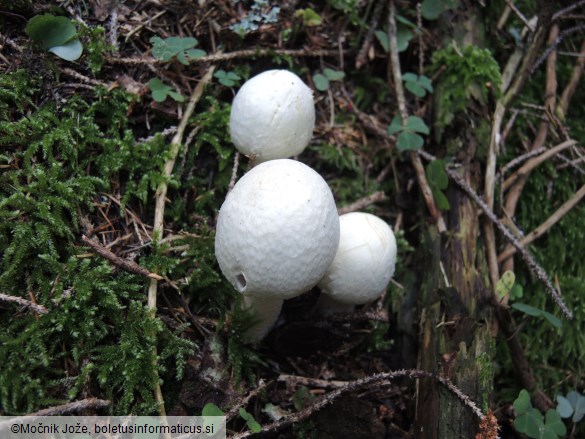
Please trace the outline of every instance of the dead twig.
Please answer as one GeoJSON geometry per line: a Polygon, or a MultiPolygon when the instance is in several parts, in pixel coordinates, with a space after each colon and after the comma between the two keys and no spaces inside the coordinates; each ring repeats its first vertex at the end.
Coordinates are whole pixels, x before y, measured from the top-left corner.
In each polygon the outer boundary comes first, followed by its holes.
{"type": "Polygon", "coordinates": [[[14,303],[31,309],[36,312],[40,314],[48,314],[48,309],[41,305],[36,304],[31,301],[18,297],[4,294],[0,293],[0,301],[10,303],[14,303]]]}
{"type": "MultiPolygon", "coordinates": [[[[521,246],[526,246],[536,240],[567,214],[572,208],[574,208],[585,195],[585,184],[579,190],[556,211],[544,222],[523,238],[520,242],[521,246]]],[[[517,249],[513,247],[509,247],[498,256],[498,262],[502,262],[516,253],[517,249]]]]}
{"type": "Polygon", "coordinates": [[[341,215],[352,212],[358,211],[373,204],[380,202],[387,199],[386,194],[382,191],[377,191],[365,197],[361,198],[350,204],[342,207],[338,209],[338,214],[341,215]]]}
{"type": "Polygon", "coordinates": [[[96,254],[111,262],[114,265],[128,272],[150,278],[158,281],[163,280],[163,277],[155,273],[151,272],[145,268],[130,260],[124,259],[116,255],[111,251],[100,244],[84,235],[82,235],[82,241],[92,248],[96,254]]]}
{"type": "Polygon", "coordinates": [[[51,416],[63,415],[76,412],[83,410],[94,410],[104,408],[110,406],[110,401],[96,398],[89,398],[77,401],[57,406],[51,407],[25,415],[26,417],[15,417],[0,423],[0,432],[4,426],[8,426],[12,423],[19,422],[25,422],[27,417],[34,417],[51,416]]]}
{"type": "Polygon", "coordinates": [[[574,140],[568,140],[547,150],[542,154],[529,160],[513,174],[505,180],[502,186],[502,191],[505,191],[513,185],[519,179],[526,176],[536,167],[547,160],[551,157],[568,148],[578,143],[574,140]]]}
{"type": "MultiPolygon", "coordinates": [[[[339,397],[345,394],[359,391],[365,388],[369,388],[373,385],[387,385],[392,380],[405,377],[410,379],[429,378],[433,379],[449,391],[456,395],[462,403],[469,407],[479,420],[483,420],[484,415],[474,402],[458,388],[447,379],[426,371],[412,370],[400,370],[377,374],[350,382],[334,390],[315,401],[314,403],[300,411],[287,416],[281,420],[265,426],[261,429],[260,434],[274,433],[295,423],[303,421],[332,402],[339,397]]],[[[241,439],[249,437],[256,433],[250,431],[232,436],[232,439],[241,439]]]]}
{"type": "MultiPolygon", "coordinates": [[[[164,227],[164,217],[165,203],[167,191],[167,179],[171,174],[174,167],[175,161],[183,140],[185,130],[198,102],[204,91],[205,86],[210,82],[216,66],[211,66],[195,88],[186,107],[182,118],[177,128],[177,131],[171,142],[168,157],[163,169],[163,173],[165,180],[158,185],[155,195],[155,212],[153,228],[153,239],[158,240],[163,239],[164,227]]],[[[164,401],[158,377],[157,355],[156,346],[153,351],[153,363],[155,394],[155,398],[159,406],[159,415],[165,418],[166,414],[164,405],[164,401]]],[[[158,280],[151,279],[148,291],[147,305],[154,313],[156,308],[158,285],[158,280]]]]}
{"type": "MultiPolygon", "coordinates": [[[[227,53],[217,53],[190,60],[191,64],[212,63],[218,63],[242,58],[263,57],[275,55],[298,57],[334,57],[339,55],[339,50],[313,50],[309,49],[287,50],[268,48],[259,48],[257,49],[249,49],[227,53]]],[[[150,57],[135,57],[131,58],[115,57],[106,57],[107,62],[114,64],[139,65],[155,65],[164,64],[167,62],[156,58],[150,57]]]]}
{"type": "MultiPolygon", "coordinates": [[[[399,110],[401,115],[403,124],[407,124],[408,114],[402,79],[398,48],[397,43],[397,29],[395,17],[395,7],[394,2],[390,0],[388,20],[389,28],[388,32],[390,43],[390,55],[395,92],[396,92],[399,110]]],[[[421,191],[426,204],[439,232],[442,233],[446,231],[445,223],[440,211],[436,206],[432,192],[427,180],[422,162],[416,152],[412,151],[409,155],[414,168],[421,191]]]]}

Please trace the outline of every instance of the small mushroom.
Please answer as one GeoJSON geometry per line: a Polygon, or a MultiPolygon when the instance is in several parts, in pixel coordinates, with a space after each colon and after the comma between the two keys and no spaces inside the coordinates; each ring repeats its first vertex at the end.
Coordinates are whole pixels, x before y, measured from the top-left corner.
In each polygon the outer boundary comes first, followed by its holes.
{"type": "Polygon", "coordinates": [[[219,212],[216,229],[215,252],[222,273],[240,293],[253,297],[254,304],[259,304],[262,299],[281,300],[300,295],[317,284],[333,260],[339,243],[339,219],[331,190],[321,176],[307,165],[294,160],[280,159],[259,164],[243,176],[228,195],[219,212]]]}
{"type": "Polygon", "coordinates": [[[287,158],[301,153],[308,144],[312,136],[315,123],[315,109],[312,90],[295,74],[286,70],[269,70],[255,76],[244,83],[233,100],[230,117],[230,130],[231,138],[238,151],[245,155],[254,156],[255,164],[269,160],[287,158]]]}
{"type": "Polygon", "coordinates": [[[363,304],[376,299],[382,295],[394,273],[397,254],[396,240],[391,229],[385,221],[372,214],[357,212],[353,212],[340,216],[340,242],[335,258],[318,284],[322,292],[318,307],[321,312],[326,315],[338,312],[348,312],[353,310],[355,305],[363,304]]]}

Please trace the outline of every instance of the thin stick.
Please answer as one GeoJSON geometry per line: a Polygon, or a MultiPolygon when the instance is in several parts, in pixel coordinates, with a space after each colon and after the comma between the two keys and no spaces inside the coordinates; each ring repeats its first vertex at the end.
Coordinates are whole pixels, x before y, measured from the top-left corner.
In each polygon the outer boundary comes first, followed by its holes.
{"type": "Polygon", "coordinates": [[[563,91],[560,99],[557,108],[561,110],[561,114],[564,116],[568,109],[569,103],[573,95],[576,90],[579,83],[584,70],[585,64],[585,39],[584,39],[581,46],[580,53],[583,57],[578,58],[575,66],[574,66],[572,74],[568,84],[563,91]]]}
{"type": "Polygon", "coordinates": [[[520,178],[525,176],[531,172],[536,167],[547,160],[551,157],[568,148],[578,143],[574,140],[568,140],[547,150],[542,154],[528,161],[513,174],[504,181],[502,188],[503,192],[511,186],[520,178]]]}
{"type": "MultiPolygon", "coordinates": [[[[163,239],[164,227],[164,217],[165,201],[168,187],[166,182],[172,172],[178,152],[181,146],[185,130],[197,104],[203,93],[205,87],[210,81],[216,66],[211,66],[203,77],[198,83],[191,96],[179,125],[176,133],[171,142],[168,158],[163,169],[164,180],[159,185],[156,190],[155,211],[153,230],[153,239],[158,240],[163,239]]],[[[155,394],[155,398],[159,406],[159,415],[165,418],[166,414],[164,402],[158,376],[157,355],[156,346],[153,351],[153,363],[155,394]]],[[[156,279],[151,279],[148,292],[148,300],[147,305],[154,313],[156,309],[158,282],[156,279]]]]}
{"type": "Polygon", "coordinates": [[[517,16],[525,25],[532,32],[534,32],[534,29],[526,18],[521,12],[514,4],[511,0],[505,0],[507,4],[511,9],[517,16]]]}
{"type": "MultiPolygon", "coordinates": [[[[406,105],[406,100],[403,86],[398,48],[397,43],[397,29],[395,17],[395,8],[394,1],[390,0],[389,7],[389,16],[388,20],[389,28],[390,56],[395,90],[397,97],[398,105],[402,120],[403,125],[407,124],[408,117],[408,113],[406,105]]],[[[442,233],[447,229],[440,211],[436,206],[431,189],[426,178],[425,171],[419,156],[414,151],[410,151],[410,158],[413,165],[422,194],[430,213],[433,218],[439,232],[442,233]]]]}
{"type": "MultiPolygon", "coordinates": [[[[189,60],[191,64],[208,63],[214,63],[227,61],[240,58],[263,57],[277,55],[297,57],[330,57],[339,55],[338,50],[313,50],[309,49],[291,50],[282,50],[271,48],[260,48],[258,49],[250,49],[226,53],[218,53],[209,55],[194,59],[189,60]]],[[[131,58],[111,57],[106,57],[107,61],[113,64],[142,65],[142,64],[153,65],[163,64],[167,62],[151,57],[135,57],[131,58]]]]}
{"type": "Polygon", "coordinates": [[[341,215],[352,212],[358,211],[366,207],[384,200],[387,199],[386,194],[382,191],[377,191],[365,197],[361,198],[350,204],[342,207],[338,209],[338,214],[341,215]]]}
{"type": "Polygon", "coordinates": [[[48,314],[49,310],[45,307],[34,303],[25,299],[0,293],[0,301],[11,303],[15,303],[21,306],[27,307],[40,314],[48,314]]]}
{"type": "MultiPolygon", "coordinates": [[[[579,190],[544,222],[523,238],[520,242],[521,246],[526,246],[536,240],[561,219],[585,196],[585,184],[579,190]]],[[[516,248],[509,247],[498,256],[498,262],[502,262],[517,252],[516,248]]]]}
{"type": "Polygon", "coordinates": [[[163,277],[155,273],[151,272],[145,268],[130,260],[121,258],[108,249],[104,247],[100,244],[84,235],[82,235],[82,240],[93,249],[95,253],[109,261],[114,265],[128,272],[136,274],[156,280],[163,280],[163,277]]]}
{"type": "Polygon", "coordinates": [[[447,166],[446,171],[450,177],[481,209],[486,215],[496,226],[500,231],[517,250],[524,260],[530,270],[545,286],[548,292],[560,308],[565,316],[569,319],[573,319],[573,314],[568,308],[552,284],[545,271],[536,261],[533,256],[529,253],[515,237],[509,229],[498,219],[494,213],[475,191],[466,184],[456,171],[447,166]]]}
{"type": "MultiPolygon", "coordinates": [[[[262,429],[259,433],[273,433],[281,430],[286,427],[304,420],[308,418],[314,413],[320,410],[344,394],[355,392],[374,385],[386,385],[388,381],[405,377],[413,379],[426,378],[431,378],[451,392],[455,395],[482,421],[484,415],[474,402],[458,388],[447,379],[426,371],[420,370],[398,370],[395,371],[377,374],[350,382],[334,390],[315,401],[314,403],[302,410],[285,417],[281,420],[265,426],[262,429]]],[[[249,437],[256,433],[249,431],[233,436],[232,439],[241,439],[249,437]]]]}
{"type": "MultiPolygon", "coordinates": [[[[76,401],[69,403],[44,409],[25,415],[27,417],[56,416],[80,411],[81,410],[94,410],[104,408],[110,406],[110,401],[94,398],[87,398],[87,399],[76,401]]],[[[25,421],[25,419],[20,417],[16,417],[0,423],[0,430],[4,424],[7,424],[17,422],[20,420],[25,421]]]]}

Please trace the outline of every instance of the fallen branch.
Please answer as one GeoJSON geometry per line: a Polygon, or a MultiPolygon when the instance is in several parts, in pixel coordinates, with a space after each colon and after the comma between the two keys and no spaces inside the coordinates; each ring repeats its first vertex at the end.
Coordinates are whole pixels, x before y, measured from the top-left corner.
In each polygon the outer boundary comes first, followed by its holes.
{"type": "Polygon", "coordinates": [[[158,281],[163,280],[163,277],[155,273],[151,272],[145,268],[130,260],[124,259],[116,255],[111,251],[93,240],[82,234],[82,241],[92,248],[96,254],[111,262],[114,265],[128,272],[150,278],[158,281]]]}
{"type": "MultiPolygon", "coordinates": [[[[376,384],[381,385],[385,385],[392,380],[405,377],[412,379],[427,378],[433,379],[455,395],[477,416],[479,420],[483,420],[484,415],[474,402],[458,388],[447,379],[426,371],[418,370],[398,370],[395,371],[377,374],[350,382],[334,390],[318,399],[314,403],[300,411],[292,414],[278,421],[263,427],[259,434],[275,433],[295,423],[301,422],[326,406],[342,395],[358,391],[376,384]]],[[[240,439],[249,437],[257,433],[249,431],[232,436],[232,439],[240,439]]]]}
{"type": "Polygon", "coordinates": [[[48,309],[41,305],[36,304],[28,300],[19,297],[13,296],[8,295],[0,293],[0,301],[11,303],[15,303],[21,306],[27,307],[40,314],[48,314],[48,309]]]}
{"type": "Polygon", "coordinates": [[[87,398],[87,399],[76,401],[69,403],[44,409],[25,415],[26,417],[15,417],[1,423],[0,424],[0,431],[3,424],[8,424],[16,422],[25,421],[27,417],[31,417],[54,416],[63,415],[84,410],[94,410],[108,407],[110,405],[110,401],[96,398],[87,398]]]}
{"type": "MultiPolygon", "coordinates": [[[[522,246],[526,246],[536,240],[567,214],[585,195],[585,184],[579,190],[556,211],[544,222],[519,241],[522,246]]],[[[516,253],[517,249],[513,247],[509,247],[498,256],[498,262],[502,262],[516,253]]]]}
{"type": "Polygon", "coordinates": [[[377,191],[365,197],[361,198],[350,204],[342,207],[338,209],[338,214],[341,215],[352,212],[358,211],[366,207],[384,200],[388,198],[383,191],[377,191]]]}
{"type": "MultiPolygon", "coordinates": [[[[226,53],[217,53],[190,60],[190,64],[213,63],[222,62],[240,58],[244,58],[263,57],[275,55],[298,57],[324,57],[339,56],[338,50],[313,50],[309,49],[287,50],[268,48],[259,48],[257,49],[250,49],[226,53]]],[[[160,59],[149,57],[124,58],[122,57],[106,57],[106,61],[115,64],[138,65],[154,65],[165,64],[169,61],[164,61],[160,59]]]]}

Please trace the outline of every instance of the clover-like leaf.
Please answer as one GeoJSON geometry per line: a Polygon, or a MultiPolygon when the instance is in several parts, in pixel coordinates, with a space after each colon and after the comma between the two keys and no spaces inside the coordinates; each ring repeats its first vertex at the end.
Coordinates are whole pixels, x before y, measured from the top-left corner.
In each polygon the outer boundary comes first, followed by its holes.
{"type": "Polygon", "coordinates": [[[227,72],[223,70],[218,70],[214,75],[215,79],[216,77],[222,85],[229,87],[236,85],[241,78],[236,73],[231,71],[227,72]]]}
{"type": "Polygon", "coordinates": [[[430,132],[429,128],[421,118],[416,116],[409,116],[407,120],[406,128],[411,131],[416,133],[427,134],[427,136],[430,132]]]}
{"type": "MultiPolygon", "coordinates": [[[[558,412],[554,409],[549,409],[545,415],[545,428],[558,436],[563,436],[567,433],[567,429],[560,416],[558,412]]],[[[557,439],[555,435],[554,439],[557,439]]]]}
{"type": "Polygon", "coordinates": [[[411,30],[405,27],[398,26],[397,33],[396,38],[397,36],[397,47],[399,52],[402,52],[406,50],[411,39],[413,38],[414,34],[411,30]]]}
{"type": "Polygon", "coordinates": [[[327,68],[325,68],[323,72],[329,81],[341,80],[345,77],[345,73],[342,71],[337,71],[327,68]]]}
{"type": "Polygon", "coordinates": [[[570,403],[573,408],[574,412],[572,419],[574,423],[581,421],[585,415],[585,396],[582,395],[575,391],[570,391],[567,395],[567,399],[570,403]]]}
{"type": "Polygon", "coordinates": [[[380,30],[376,30],[375,33],[376,38],[377,38],[385,52],[389,53],[389,38],[387,32],[380,30]]]}
{"type": "Polygon", "coordinates": [[[514,401],[513,405],[514,409],[518,415],[525,414],[532,406],[529,393],[524,389],[522,389],[519,394],[518,398],[514,401]]]}
{"type": "Polygon", "coordinates": [[[329,79],[324,75],[320,73],[316,73],[318,74],[313,75],[313,81],[314,83],[316,88],[320,91],[324,91],[328,90],[329,86],[329,79]]]}
{"type": "Polygon", "coordinates": [[[403,131],[404,128],[402,124],[402,119],[399,114],[392,119],[392,120],[390,124],[387,129],[388,136],[389,135],[393,135],[399,132],[403,131]]]}
{"type": "Polygon", "coordinates": [[[574,412],[573,406],[571,404],[568,399],[561,395],[557,395],[556,398],[558,404],[556,408],[557,411],[562,418],[568,418],[572,416],[574,412]]]}
{"type": "Polygon", "coordinates": [[[194,49],[198,44],[198,40],[193,37],[170,37],[163,39],[157,36],[153,36],[149,41],[153,44],[152,51],[152,55],[156,58],[166,62],[170,61],[174,56],[184,65],[189,65],[189,60],[199,58],[205,55],[205,51],[198,49],[194,49]]]}
{"type": "Polygon", "coordinates": [[[544,429],[544,424],[541,413],[537,409],[530,407],[527,412],[517,417],[514,421],[514,426],[518,432],[523,433],[532,438],[537,438],[544,429]]]}
{"type": "Polygon", "coordinates": [[[149,81],[148,85],[151,90],[152,98],[157,102],[162,102],[166,100],[169,96],[178,102],[182,102],[186,99],[181,94],[174,90],[169,86],[165,84],[158,78],[154,78],[149,81]]]}
{"type": "Polygon", "coordinates": [[[213,403],[208,403],[203,407],[202,412],[202,416],[225,416],[224,412],[216,405],[213,403]]]}
{"type": "Polygon", "coordinates": [[[424,139],[420,135],[406,131],[404,131],[398,135],[396,146],[401,151],[410,150],[416,150],[421,149],[424,143],[424,139]]]}

